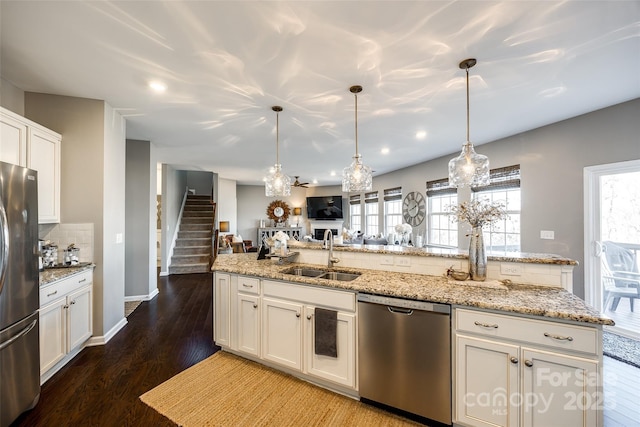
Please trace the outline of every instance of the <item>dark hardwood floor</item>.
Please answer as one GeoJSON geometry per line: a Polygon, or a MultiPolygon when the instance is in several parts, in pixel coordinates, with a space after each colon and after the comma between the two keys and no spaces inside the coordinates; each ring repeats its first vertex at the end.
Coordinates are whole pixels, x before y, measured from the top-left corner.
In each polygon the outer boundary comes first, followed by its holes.
{"type": "Polygon", "coordinates": [[[158,279],[159,295],[150,301],[144,302],[129,316],[127,325],[104,346],[86,348],[42,387],[40,400],[36,408],[22,415],[13,425],[18,426],[171,426],[175,425],[139,400],[139,396],[180,372],[213,354],[219,348],[214,345],[212,337],[212,273],[165,276],[158,279]]]}

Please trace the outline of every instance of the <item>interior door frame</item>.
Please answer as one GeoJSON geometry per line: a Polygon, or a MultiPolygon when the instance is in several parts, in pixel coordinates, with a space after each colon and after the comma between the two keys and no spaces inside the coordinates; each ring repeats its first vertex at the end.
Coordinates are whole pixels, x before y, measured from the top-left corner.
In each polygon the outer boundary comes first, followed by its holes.
{"type": "Polygon", "coordinates": [[[603,313],[602,299],[601,270],[599,259],[599,250],[596,243],[599,239],[601,234],[600,221],[600,177],[607,175],[640,171],[640,159],[607,164],[585,167],[584,172],[584,236],[585,288],[585,301],[603,313]]]}

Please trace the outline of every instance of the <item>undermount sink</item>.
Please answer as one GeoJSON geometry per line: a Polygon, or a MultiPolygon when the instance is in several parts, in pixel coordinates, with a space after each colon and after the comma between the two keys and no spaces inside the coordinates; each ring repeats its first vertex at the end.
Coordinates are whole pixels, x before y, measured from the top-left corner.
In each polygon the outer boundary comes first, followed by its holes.
{"type": "Polygon", "coordinates": [[[331,271],[323,270],[319,269],[296,267],[294,267],[287,270],[283,271],[283,273],[292,275],[323,279],[342,281],[350,281],[354,280],[360,276],[360,273],[351,273],[331,271]]]}
{"type": "Polygon", "coordinates": [[[325,273],[321,276],[318,278],[322,278],[331,280],[346,281],[350,281],[354,280],[360,276],[360,273],[352,273],[336,272],[330,271],[325,273]]]}

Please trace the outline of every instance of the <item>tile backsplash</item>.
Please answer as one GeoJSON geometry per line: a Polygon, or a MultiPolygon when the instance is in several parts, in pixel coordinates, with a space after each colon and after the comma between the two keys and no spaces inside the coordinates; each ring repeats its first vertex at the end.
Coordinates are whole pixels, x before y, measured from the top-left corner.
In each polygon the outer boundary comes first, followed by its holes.
{"type": "MultiPolygon", "coordinates": [[[[58,256],[60,263],[62,260],[63,250],[73,243],[76,248],[80,249],[79,254],[79,262],[93,262],[94,234],[94,223],[82,223],[80,224],[57,224],[40,236],[41,239],[50,241],[58,246],[58,256]]],[[[41,233],[45,230],[41,229],[41,233]]]]}

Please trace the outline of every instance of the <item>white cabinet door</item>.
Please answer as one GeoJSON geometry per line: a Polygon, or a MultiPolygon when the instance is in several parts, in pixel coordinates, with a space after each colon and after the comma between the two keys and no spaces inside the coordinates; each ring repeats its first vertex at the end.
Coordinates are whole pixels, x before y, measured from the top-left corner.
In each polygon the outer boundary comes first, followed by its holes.
{"type": "Polygon", "coordinates": [[[90,285],[72,293],[67,297],[68,313],[68,341],[69,345],[67,351],[70,352],[82,344],[92,336],[92,286],[90,285]]]}
{"type": "Polygon", "coordinates": [[[355,337],[355,315],[341,312],[337,314],[337,358],[315,354],[315,317],[314,315],[315,307],[311,306],[305,306],[305,369],[308,374],[355,389],[355,368],[356,360],[355,337]]]}
{"type": "Polygon", "coordinates": [[[230,300],[230,274],[215,273],[214,286],[214,323],[213,327],[214,331],[214,340],[217,345],[230,347],[230,323],[231,319],[230,300]]]}
{"type": "Polygon", "coordinates": [[[34,127],[30,127],[29,132],[27,156],[27,167],[38,171],[38,209],[39,223],[55,223],[60,222],[60,151],[61,141],[59,137],[34,127]]]}
{"type": "Polygon", "coordinates": [[[263,332],[262,355],[263,358],[295,370],[302,371],[302,362],[301,358],[302,348],[302,336],[301,319],[303,308],[304,307],[300,304],[268,298],[262,298],[263,332]]]}
{"type": "Polygon", "coordinates": [[[250,354],[255,356],[259,356],[260,332],[260,301],[258,296],[238,293],[236,298],[238,319],[237,326],[237,349],[242,352],[250,354]]]}
{"type": "Polygon", "coordinates": [[[509,426],[513,427],[518,426],[519,408],[510,405],[511,397],[518,398],[519,394],[519,359],[519,346],[488,340],[457,335],[456,339],[455,400],[455,417],[457,422],[472,426],[509,426]]]}
{"type": "Polygon", "coordinates": [[[9,116],[4,110],[0,112],[0,161],[22,166],[26,166],[27,138],[27,125],[9,116]]]}
{"type": "Polygon", "coordinates": [[[41,308],[39,312],[39,330],[40,352],[40,370],[41,374],[53,367],[57,362],[63,359],[67,352],[67,327],[66,329],[67,307],[66,298],[61,298],[41,308]]]}
{"type": "Polygon", "coordinates": [[[562,426],[585,427],[598,425],[598,407],[603,408],[602,391],[598,385],[599,381],[598,362],[578,357],[523,348],[522,353],[524,374],[523,379],[523,394],[531,404],[523,404],[523,427],[541,427],[562,426]]]}

